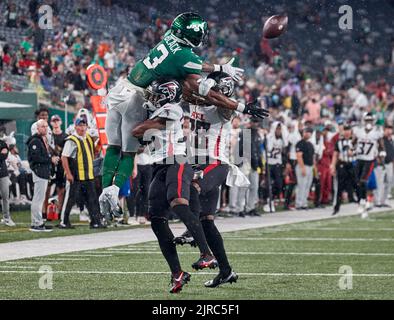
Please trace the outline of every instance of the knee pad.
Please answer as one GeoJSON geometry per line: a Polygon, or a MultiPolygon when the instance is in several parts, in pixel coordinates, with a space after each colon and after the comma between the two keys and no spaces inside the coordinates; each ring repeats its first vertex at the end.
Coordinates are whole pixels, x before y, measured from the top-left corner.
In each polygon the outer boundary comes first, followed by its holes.
{"type": "Polygon", "coordinates": [[[213,221],[215,220],[214,215],[208,214],[206,215],[204,215],[200,217],[200,221],[202,222],[205,221],[213,221]]]}

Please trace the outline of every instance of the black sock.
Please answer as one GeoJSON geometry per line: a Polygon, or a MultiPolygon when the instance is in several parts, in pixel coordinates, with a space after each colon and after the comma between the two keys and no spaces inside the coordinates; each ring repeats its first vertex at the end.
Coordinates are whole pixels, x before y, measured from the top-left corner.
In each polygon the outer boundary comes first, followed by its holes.
{"type": "Polygon", "coordinates": [[[206,240],[202,226],[199,220],[191,211],[188,205],[178,205],[171,208],[177,215],[180,219],[185,225],[192,235],[198,246],[200,250],[201,254],[207,255],[208,254],[210,255],[211,253],[206,240]]]}
{"type": "Polygon", "coordinates": [[[199,219],[200,217],[200,213],[201,209],[200,205],[199,194],[196,188],[192,185],[191,184],[190,190],[189,205],[190,209],[195,216],[199,219]]]}
{"type": "Polygon", "coordinates": [[[367,188],[366,186],[367,182],[363,181],[362,180],[359,184],[359,200],[362,199],[367,199],[367,188]]]}
{"type": "Polygon", "coordinates": [[[157,238],[162,252],[169,266],[172,273],[177,275],[181,270],[181,268],[176,248],[176,246],[173,242],[174,236],[172,232],[169,227],[167,219],[153,218],[151,222],[151,227],[157,238]]]}
{"type": "Polygon", "coordinates": [[[228,274],[231,270],[226,254],[222,237],[215,224],[213,220],[202,220],[201,223],[208,243],[214,255],[218,262],[220,271],[224,274],[228,274]]]}

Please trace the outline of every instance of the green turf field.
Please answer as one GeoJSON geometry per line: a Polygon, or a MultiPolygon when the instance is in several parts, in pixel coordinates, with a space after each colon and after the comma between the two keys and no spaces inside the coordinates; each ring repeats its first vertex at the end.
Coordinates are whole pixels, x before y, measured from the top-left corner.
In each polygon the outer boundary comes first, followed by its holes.
{"type": "MultiPolygon", "coordinates": [[[[368,220],[362,220],[358,217],[349,217],[228,233],[224,234],[225,242],[231,263],[240,276],[237,283],[214,289],[205,289],[203,283],[215,275],[215,271],[193,272],[191,281],[179,295],[172,295],[168,293],[170,277],[167,266],[155,242],[21,260],[0,263],[0,297],[11,299],[264,299],[394,299],[394,216],[391,212],[382,214],[372,214],[368,220]],[[51,266],[53,273],[53,289],[44,290],[39,288],[39,280],[42,275],[37,272],[41,265],[51,266]],[[343,290],[339,288],[339,282],[343,274],[338,272],[341,266],[350,266],[353,272],[352,289],[343,290]]],[[[188,247],[180,247],[180,257],[184,270],[191,272],[190,264],[197,258],[197,251],[188,247]]]]}

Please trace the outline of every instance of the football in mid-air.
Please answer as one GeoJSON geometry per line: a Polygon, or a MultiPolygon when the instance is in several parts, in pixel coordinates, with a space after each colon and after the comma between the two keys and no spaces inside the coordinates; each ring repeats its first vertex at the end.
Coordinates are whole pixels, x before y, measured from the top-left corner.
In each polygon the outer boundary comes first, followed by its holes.
{"type": "Polygon", "coordinates": [[[282,34],[286,31],[288,23],[288,16],[284,14],[285,15],[275,15],[268,18],[264,25],[263,30],[263,37],[267,39],[271,39],[279,37],[282,34]]]}

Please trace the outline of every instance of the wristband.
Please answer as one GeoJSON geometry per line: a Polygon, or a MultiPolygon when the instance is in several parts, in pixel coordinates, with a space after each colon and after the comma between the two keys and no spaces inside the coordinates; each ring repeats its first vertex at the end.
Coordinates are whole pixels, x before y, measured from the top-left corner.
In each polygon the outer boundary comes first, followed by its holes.
{"type": "Polygon", "coordinates": [[[214,65],[214,72],[218,72],[222,71],[222,69],[221,65],[214,64],[213,67],[214,65]]]}
{"type": "Polygon", "coordinates": [[[236,110],[240,112],[244,112],[246,106],[245,105],[245,104],[239,102],[236,110]]]}

